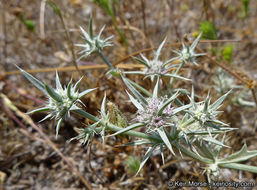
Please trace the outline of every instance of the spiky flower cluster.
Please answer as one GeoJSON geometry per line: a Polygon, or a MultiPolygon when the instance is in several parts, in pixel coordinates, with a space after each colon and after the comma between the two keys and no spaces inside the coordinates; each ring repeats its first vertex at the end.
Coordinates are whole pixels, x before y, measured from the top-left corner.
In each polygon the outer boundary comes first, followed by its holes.
{"type": "Polygon", "coordinates": [[[145,77],[150,77],[152,81],[156,77],[162,77],[160,76],[169,77],[175,77],[186,80],[188,79],[172,74],[169,73],[169,72],[172,67],[174,67],[174,65],[170,65],[168,64],[177,59],[177,57],[175,58],[170,59],[164,62],[162,62],[159,58],[161,51],[165,43],[166,39],[163,39],[165,40],[161,43],[156,52],[154,52],[154,58],[150,60],[146,58],[143,54],[140,54],[143,60],[140,59],[136,57],[134,57],[138,62],[146,66],[146,68],[142,71],[133,71],[125,72],[123,73],[130,74],[139,74],[147,76],[145,77]]]}
{"type": "Polygon", "coordinates": [[[141,122],[147,124],[148,129],[151,131],[162,126],[164,126],[168,124],[168,119],[172,116],[173,110],[173,109],[170,104],[164,109],[161,115],[157,113],[159,113],[159,111],[163,105],[168,99],[167,97],[163,97],[159,98],[148,98],[146,99],[147,103],[147,105],[145,109],[142,109],[138,110],[137,115],[135,120],[139,122],[141,122]]]}
{"type": "Polygon", "coordinates": [[[148,75],[163,75],[168,72],[167,68],[164,68],[166,67],[162,65],[165,64],[159,60],[147,60],[147,62],[149,66],[150,67],[145,68],[144,72],[148,75]]]}
{"type": "Polygon", "coordinates": [[[78,106],[82,104],[83,104],[80,99],[87,94],[96,89],[89,89],[84,91],[80,93],[77,90],[79,84],[81,80],[77,81],[75,85],[73,87],[71,79],[67,86],[62,87],[62,86],[59,79],[58,73],[56,71],[56,89],[54,89],[50,86],[46,84],[44,84],[25,71],[18,67],[17,67],[29,81],[33,84],[46,95],[48,99],[48,102],[44,107],[36,109],[28,113],[33,113],[38,112],[45,111],[49,112],[47,116],[43,119],[40,121],[44,121],[44,120],[49,118],[53,118],[58,121],[56,128],[56,137],[57,137],[61,124],[66,117],[69,116],[71,111],[82,109],[78,106]]]}
{"type": "Polygon", "coordinates": [[[52,89],[49,86],[46,88],[49,95],[48,98],[48,103],[44,108],[48,109],[50,112],[46,117],[45,119],[50,118],[54,118],[57,120],[64,118],[70,115],[70,111],[80,109],[77,104],[83,104],[80,100],[82,94],[79,94],[77,90],[78,85],[80,81],[80,80],[73,86],[71,80],[67,86],[62,87],[59,80],[58,74],[56,72],[56,89],[52,89]]]}
{"type": "Polygon", "coordinates": [[[198,121],[202,124],[204,124],[207,122],[211,122],[222,125],[226,126],[227,124],[224,123],[217,119],[217,115],[221,112],[219,111],[217,111],[220,107],[225,98],[227,97],[230,92],[230,91],[228,92],[222,96],[212,104],[210,103],[210,99],[209,94],[205,101],[196,103],[194,100],[194,92],[192,92],[192,95],[190,99],[192,107],[190,108],[188,112],[198,121]]]}
{"type": "Polygon", "coordinates": [[[198,65],[198,64],[195,59],[197,58],[195,57],[201,56],[206,54],[204,53],[195,53],[194,50],[196,47],[201,37],[201,33],[190,46],[186,45],[183,42],[182,45],[182,50],[180,51],[173,51],[179,56],[175,58],[182,60],[184,62],[188,62],[192,63],[196,65],[198,65]]]}
{"type": "Polygon", "coordinates": [[[96,37],[94,37],[93,32],[92,24],[92,20],[90,17],[89,34],[80,26],[80,28],[83,34],[83,37],[86,42],[86,44],[75,44],[75,46],[78,46],[83,48],[85,48],[78,53],[83,55],[81,56],[80,56],[79,60],[92,54],[98,52],[102,51],[104,47],[112,46],[112,44],[110,41],[111,38],[113,38],[113,36],[111,36],[105,39],[101,39],[101,36],[105,26],[102,27],[99,33],[96,37]]]}

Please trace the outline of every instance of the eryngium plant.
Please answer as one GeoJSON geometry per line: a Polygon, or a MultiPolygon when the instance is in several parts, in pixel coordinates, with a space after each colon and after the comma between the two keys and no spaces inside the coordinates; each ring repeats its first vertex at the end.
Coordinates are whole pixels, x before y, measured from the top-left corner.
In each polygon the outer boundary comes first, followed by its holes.
{"type": "MultiPolygon", "coordinates": [[[[149,73],[145,69],[145,74],[157,79],[153,91],[144,88],[135,82],[127,78],[121,70],[117,75],[112,75],[122,80],[129,91],[127,93],[130,100],[137,110],[129,122],[122,116],[125,122],[112,122],[120,120],[112,117],[116,114],[110,113],[110,109],[106,109],[106,104],[107,98],[105,94],[104,96],[98,116],[94,116],[79,107],[81,103],[80,98],[95,89],[90,89],[80,93],[76,91],[79,81],[73,87],[70,82],[67,86],[63,88],[60,83],[58,75],[56,77],[56,90],[42,83],[26,72],[20,69],[24,76],[29,80],[48,97],[49,100],[45,107],[34,111],[50,111],[46,118],[55,118],[58,122],[56,133],[58,134],[60,123],[73,112],[83,117],[90,119],[94,123],[83,129],[81,129],[78,136],[73,138],[82,141],[82,144],[88,144],[95,134],[101,135],[103,139],[108,132],[112,132],[111,136],[115,136],[121,134],[135,137],[136,141],[125,144],[126,145],[141,145],[147,148],[145,155],[142,159],[137,173],[137,175],[151,155],[156,149],[160,149],[163,162],[165,161],[164,156],[164,151],[168,150],[176,157],[185,155],[196,161],[200,162],[210,182],[212,176],[219,177],[219,170],[222,168],[228,168],[247,171],[257,173],[257,167],[239,163],[257,156],[257,150],[249,151],[245,144],[239,152],[222,157],[222,149],[227,148],[226,141],[226,132],[233,130],[226,124],[219,120],[218,116],[223,102],[230,92],[228,91],[218,99],[212,103],[209,94],[202,102],[195,102],[195,97],[194,90],[190,93],[185,89],[171,89],[171,85],[181,69],[186,62],[197,64],[195,58],[203,54],[196,54],[194,50],[200,39],[200,35],[190,46],[182,44],[182,51],[176,51],[179,56],[171,59],[178,59],[182,62],[170,78],[169,84],[164,85],[164,81],[160,79],[164,73],[160,70],[158,66],[164,66],[157,61],[164,42],[161,45],[155,54],[155,62],[152,66],[158,69],[153,73],[149,73]],[[189,98],[189,104],[183,104],[179,98],[181,93],[187,94],[189,98]],[[138,128],[143,128],[141,133],[134,129],[138,128]],[[167,89],[163,88],[168,85],[167,89]]],[[[117,71],[109,61],[101,54],[99,54],[112,71],[117,71]]],[[[150,65],[144,57],[144,61],[138,61],[149,69],[150,65]]],[[[92,39],[92,21],[90,21],[90,36],[85,37],[92,39]]],[[[117,116],[121,117],[122,113],[119,112],[117,116]]],[[[102,49],[97,49],[98,52],[102,49]]]]}
{"type": "Polygon", "coordinates": [[[178,78],[186,80],[190,80],[178,75],[172,74],[170,73],[170,69],[175,67],[175,65],[171,65],[170,63],[177,59],[178,59],[178,57],[172,58],[164,62],[163,62],[160,60],[159,59],[161,51],[165,43],[166,39],[165,38],[158,48],[156,52],[154,52],[154,58],[151,60],[147,59],[143,54],[140,54],[143,60],[140,59],[136,57],[133,58],[145,66],[147,67],[142,71],[133,71],[123,72],[126,74],[136,74],[145,75],[145,78],[150,77],[152,81],[157,77],[171,77],[178,78]]]}
{"type": "Polygon", "coordinates": [[[77,89],[80,82],[82,78],[78,81],[76,83],[73,87],[71,79],[67,86],[62,87],[62,86],[59,79],[58,73],[56,71],[56,89],[54,89],[50,86],[41,82],[25,71],[18,67],[18,68],[26,78],[40,90],[47,96],[48,100],[47,104],[44,107],[36,109],[28,113],[34,113],[38,112],[45,111],[49,112],[47,116],[43,119],[40,121],[43,121],[49,118],[53,118],[58,121],[56,127],[56,136],[57,138],[58,134],[61,124],[65,118],[70,117],[70,112],[72,111],[81,109],[81,105],[83,105],[82,101],[80,99],[87,94],[96,89],[89,89],[79,93],[77,89]]]}

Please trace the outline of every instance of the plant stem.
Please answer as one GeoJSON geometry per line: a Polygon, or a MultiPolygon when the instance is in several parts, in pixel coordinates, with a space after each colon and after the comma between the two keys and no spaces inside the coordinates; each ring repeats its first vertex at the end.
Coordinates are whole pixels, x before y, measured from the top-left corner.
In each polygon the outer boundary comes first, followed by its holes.
{"type": "MultiPolygon", "coordinates": [[[[188,156],[203,163],[204,163],[210,164],[214,162],[208,158],[202,157],[191,151],[186,148],[182,145],[175,141],[178,139],[173,139],[169,138],[169,139],[174,146],[176,146],[176,148],[188,156]]],[[[105,125],[107,130],[113,131],[116,132],[121,130],[125,128],[123,128],[119,127],[112,124],[108,123],[107,124],[98,119],[98,118],[83,110],[74,110],[74,112],[78,114],[95,122],[99,122],[100,125],[105,125]]],[[[157,137],[132,130],[128,131],[123,133],[123,134],[140,138],[147,139],[156,143],[161,143],[162,141],[162,139],[157,137]]]]}
{"type": "MultiPolygon", "coordinates": [[[[117,132],[123,129],[123,128],[116,126],[112,124],[108,124],[108,123],[106,124],[98,119],[98,118],[94,116],[83,110],[74,110],[74,112],[93,121],[95,122],[99,122],[100,125],[106,125],[106,129],[109,130],[116,132],[117,132]]],[[[131,136],[137,137],[145,139],[152,140],[156,141],[161,142],[161,139],[156,137],[139,132],[131,130],[132,131],[128,131],[123,134],[125,134],[131,136]]]]}
{"type": "Polygon", "coordinates": [[[98,51],[99,56],[100,56],[105,63],[106,63],[109,68],[113,70],[114,69],[115,69],[113,65],[107,60],[101,52],[102,51],[98,51]]]}

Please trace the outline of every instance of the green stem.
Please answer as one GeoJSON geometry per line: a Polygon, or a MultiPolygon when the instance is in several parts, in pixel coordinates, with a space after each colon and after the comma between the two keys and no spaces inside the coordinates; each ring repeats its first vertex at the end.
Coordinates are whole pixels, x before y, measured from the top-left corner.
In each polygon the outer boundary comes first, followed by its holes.
{"type": "Polygon", "coordinates": [[[102,59],[107,65],[110,69],[114,70],[115,69],[113,65],[107,60],[101,52],[102,51],[98,51],[99,56],[102,58],[102,59]]]}
{"type": "MultiPolygon", "coordinates": [[[[172,144],[179,150],[188,156],[203,163],[211,164],[213,161],[207,158],[202,157],[184,147],[184,146],[176,142],[176,139],[171,139],[169,138],[172,144]]],[[[100,120],[96,117],[83,110],[74,110],[74,112],[78,114],[95,122],[99,122],[100,125],[106,125],[106,129],[112,131],[117,132],[123,129],[125,129],[111,124],[105,123],[100,120]]],[[[126,135],[147,139],[156,143],[161,143],[162,141],[160,138],[139,132],[132,130],[128,131],[123,133],[126,135]]]]}
{"type": "Polygon", "coordinates": [[[244,164],[234,163],[227,163],[223,164],[219,164],[220,167],[234,169],[246,171],[254,173],[257,173],[257,167],[255,166],[249,166],[244,164]]]}
{"type": "MultiPolygon", "coordinates": [[[[122,133],[131,136],[137,137],[141,138],[155,141],[160,142],[161,142],[161,140],[160,138],[149,135],[139,132],[133,130],[129,131],[128,131],[124,133],[122,133]]],[[[101,121],[96,117],[83,110],[74,110],[74,112],[93,121],[95,122],[99,122],[100,125],[106,125],[105,123],[101,121]]],[[[107,124],[106,129],[109,130],[116,132],[121,131],[119,130],[125,129],[120,127],[119,127],[112,124],[107,124]]]]}

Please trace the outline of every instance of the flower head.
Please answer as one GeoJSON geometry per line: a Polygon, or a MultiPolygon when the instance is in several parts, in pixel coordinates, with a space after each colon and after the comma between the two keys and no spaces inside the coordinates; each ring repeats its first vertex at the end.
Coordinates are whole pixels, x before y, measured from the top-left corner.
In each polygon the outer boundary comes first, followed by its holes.
{"type": "Polygon", "coordinates": [[[90,18],[89,33],[89,35],[80,25],[80,28],[83,34],[83,37],[86,42],[86,44],[75,44],[75,46],[78,46],[83,48],[85,48],[78,53],[83,55],[81,56],[80,56],[79,60],[92,54],[96,52],[98,52],[102,51],[104,47],[112,46],[112,44],[110,41],[110,39],[114,36],[107,37],[109,38],[103,39],[102,40],[101,35],[103,31],[105,26],[102,27],[99,33],[96,37],[93,35],[92,22],[92,18],[90,18]]]}
{"type": "Polygon", "coordinates": [[[190,46],[186,45],[182,42],[182,50],[180,51],[173,51],[178,55],[177,59],[179,59],[185,62],[189,62],[194,64],[197,65],[199,64],[195,61],[196,57],[201,56],[206,54],[204,53],[195,53],[194,50],[198,43],[201,37],[201,33],[190,46]]]}
{"type": "Polygon", "coordinates": [[[56,136],[58,135],[59,129],[63,120],[68,116],[70,115],[70,111],[81,109],[78,105],[83,105],[83,104],[80,99],[87,94],[96,89],[89,89],[84,91],[80,93],[77,90],[79,84],[81,80],[81,78],[73,87],[71,79],[67,86],[62,87],[59,78],[57,71],[56,74],[56,89],[54,89],[50,86],[46,84],[44,84],[25,71],[21,69],[18,66],[18,68],[27,79],[32,83],[48,97],[48,103],[43,107],[32,111],[29,113],[33,113],[43,111],[47,111],[49,112],[47,116],[43,119],[40,121],[42,121],[48,118],[53,118],[57,120],[58,120],[58,122],[56,128],[56,136]]]}
{"type": "Polygon", "coordinates": [[[191,108],[189,111],[190,114],[198,121],[202,124],[204,124],[207,122],[211,122],[219,124],[226,126],[228,124],[226,124],[222,122],[217,119],[217,115],[221,112],[220,111],[216,111],[219,109],[223,102],[230,92],[230,91],[225,94],[222,96],[212,104],[210,103],[210,99],[209,94],[205,101],[196,103],[194,100],[194,92],[192,89],[192,94],[190,99],[192,107],[191,108]]]}
{"type": "Polygon", "coordinates": [[[135,71],[123,72],[126,74],[139,74],[147,76],[145,77],[150,77],[152,81],[156,77],[164,76],[169,77],[175,77],[186,80],[189,80],[187,79],[174,74],[170,74],[169,72],[172,67],[174,67],[174,65],[169,65],[169,63],[170,63],[176,59],[178,57],[170,59],[164,62],[163,62],[160,60],[159,59],[160,53],[165,43],[166,39],[165,38],[158,48],[156,52],[154,52],[154,58],[151,60],[147,59],[144,55],[140,54],[142,58],[142,60],[138,58],[135,57],[136,60],[140,63],[146,66],[146,68],[142,71],[135,71]]]}
{"type": "Polygon", "coordinates": [[[162,126],[164,126],[168,124],[169,120],[173,113],[173,109],[169,103],[164,109],[163,108],[164,103],[169,99],[166,97],[162,97],[160,98],[148,98],[146,99],[147,103],[146,107],[143,109],[139,109],[137,113],[137,115],[135,119],[138,122],[145,123],[147,126],[149,130],[147,131],[151,131],[162,126]],[[161,115],[159,111],[162,109],[164,110],[161,115]]]}

